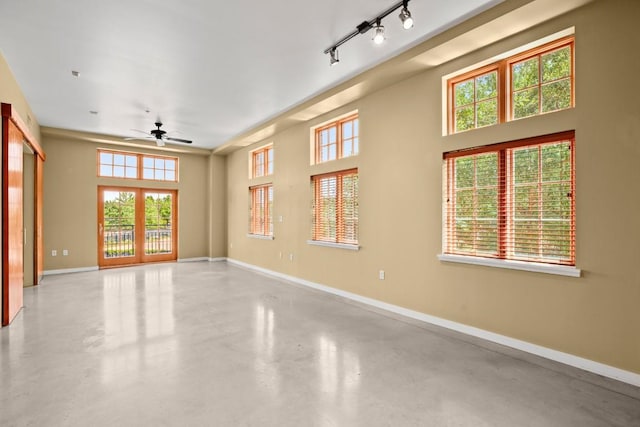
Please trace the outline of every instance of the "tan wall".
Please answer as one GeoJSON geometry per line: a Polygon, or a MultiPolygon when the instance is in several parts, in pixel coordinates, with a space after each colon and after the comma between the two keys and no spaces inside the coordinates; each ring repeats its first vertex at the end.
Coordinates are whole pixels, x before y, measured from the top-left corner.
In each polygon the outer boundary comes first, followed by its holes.
{"type": "Polygon", "coordinates": [[[0,51],[0,102],[12,104],[37,141],[40,141],[40,128],[36,119],[8,64],[0,51]]]}
{"type": "MultiPolygon", "coordinates": [[[[97,266],[97,185],[128,186],[147,188],[169,188],[178,190],[178,259],[208,257],[208,196],[207,192],[208,158],[202,155],[179,154],[179,183],[165,183],[97,177],[96,148],[119,149],[114,146],[45,135],[43,147],[48,156],[44,169],[44,200],[43,207],[44,225],[44,271],[97,266]],[[55,258],[50,255],[54,248],[59,253],[55,258]],[[62,249],[69,250],[69,256],[62,256],[62,249]]],[[[151,154],[160,154],[156,151],[126,149],[126,151],[147,152],[151,154]]]]}
{"type": "Polygon", "coordinates": [[[334,112],[276,134],[273,138],[230,154],[227,160],[228,257],[280,272],[614,366],[640,374],[640,276],[636,265],[640,257],[640,167],[640,105],[634,83],[640,73],[640,56],[635,54],[640,41],[636,20],[640,13],[640,2],[600,0],[571,13],[382,90],[334,112]],[[442,152],[571,129],[576,129],[577,183],[577,266],[584,271],[581,278],[439,262],[436,257],[441,251],[442,195],[442,152]],[[452,136],[442,137],[441,78],[447,74],[571,26],[576,27],[577,108],[452,136]],[[307,245],[311,224],[310,176],[326,167],[309,167],[309,127],[356,108],[360,114],[361,152],[357,159],[344,160],[339,167],[359,166],[360,248],[359,252],[307,245]],[[247,238],[249,204],[248,151],[267,142],[274,142],[275,156],[274,191],[275,241],[247,238]],[[386,281],[377,279],[380,269],[386,270],[386,281]]]}
{"type": "Polygon", "coordinates": [[[215,258],[226,257],[227,253],[226,244],[227,240],[226,195],[227,188],[226,175],[226,158],[212,154],[209,158],[209,211],[210,215],[208,223],[210,224],[209,247],[209,258],[215,258]]]}

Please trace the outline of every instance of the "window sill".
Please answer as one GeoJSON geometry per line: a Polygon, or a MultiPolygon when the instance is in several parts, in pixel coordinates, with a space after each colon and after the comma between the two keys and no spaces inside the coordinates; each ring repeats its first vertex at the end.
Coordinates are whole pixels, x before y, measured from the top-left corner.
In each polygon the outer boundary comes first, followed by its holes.
{"type": "Polygon", "coordinates": [[[437,258],[441,261],[477,265],[535,272],[559,275],[573,277],[581,277],[581,270],[575,267],[531,262],[485,258],[469,256],[446,254],[439,254],[437,258]]]}
{"type": "Polygon", "coordinates": [[[262,240],[274,240],[274,236],[263,235],[255,234],[247,234],[247,237],[250,238],[262,240]]]}
{"type": "Polygon", "coordinates": [[[349,250],[357,251],[361,248],[360,247],[359,245],[336,243],[321,241],[312,240],[308,240],[307,243],[310,245],[319,246],[330,247],[349,250]]]}

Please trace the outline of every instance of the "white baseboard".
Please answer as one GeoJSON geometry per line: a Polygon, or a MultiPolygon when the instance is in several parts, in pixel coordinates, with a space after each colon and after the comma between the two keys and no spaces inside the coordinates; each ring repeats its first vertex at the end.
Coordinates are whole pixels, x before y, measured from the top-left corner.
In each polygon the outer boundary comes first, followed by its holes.
{"type": "Polygon", "coordinates": [[[532,354],[626,383],[640,387],[640,374],[628,371],[580,357],[523,341],[438,317],[415,311],[338,289],[305,280],[236,260],[227,258],[227,262],[249,269],[332,294],[417,320],[452,330],[532,354]]]}
{"type": "Polygon", "coordinates": [[[197,257],[195,258],[185,258],[177,259],[177,262],[180,263],[199,262],[207,261],[210,259],[207,257],[197,257]]]}
{"type": "Polygon", "coordinates": [[[217,257],[215,258],[208,258],[208,261],[211,262],[221,262],[226,261],[229,259],[225,257],[217,257]]]}
{"type": "Polygon", "coordinates": [[[100,270],[98,266],[90,266],[92,267],[73,268],[65,269],[47,270],[43,271],[43,276],[54,275],[74,273],[94,271],[100,270]]]}

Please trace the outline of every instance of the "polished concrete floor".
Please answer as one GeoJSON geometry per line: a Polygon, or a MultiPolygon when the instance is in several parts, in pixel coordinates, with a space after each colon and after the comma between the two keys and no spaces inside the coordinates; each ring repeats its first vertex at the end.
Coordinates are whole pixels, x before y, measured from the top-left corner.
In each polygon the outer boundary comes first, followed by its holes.
{"type": "Polygon", "coordinates": [[[640,426],[640,391],[636,388],[449,331],[402,318],[219,262],[146,266],[46,277],[41,287],[25,289],[25,307],[10,327],[0,329],[0,426],[489,426],[640,426]]]}

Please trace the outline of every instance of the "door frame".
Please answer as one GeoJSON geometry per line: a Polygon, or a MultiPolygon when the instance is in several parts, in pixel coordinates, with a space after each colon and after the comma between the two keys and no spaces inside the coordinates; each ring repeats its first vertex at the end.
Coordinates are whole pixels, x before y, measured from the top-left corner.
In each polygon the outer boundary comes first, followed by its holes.
{"type": "Polygon", "coordinates": [[[97,254],[99,268],[106,268],[142,264],[147,263],[176,261],[178,254],[178,190],[172,189],[99,185],[98,187],[97,210],[98,253],[97,254]],[[134,241],[135,255],[130,257],[121,257],[110,259],[104,259],[104,240],[103,236],[104,228],[104,191],[129,192],[135,193],[135,222],[134,241]],[[172,212],[171,216],[172,232],[172,252],[168,254],[156,254],[146,255],[144,250],[145,242],[145,238],[144,234],[146,229],[145,212],[145,193],[150,193],[170,194],[172,197],[172,212]]]}

